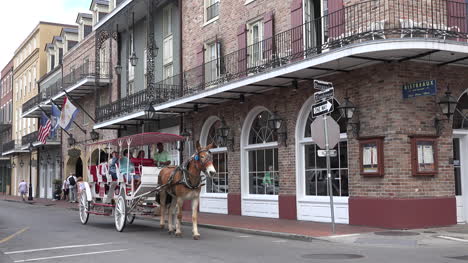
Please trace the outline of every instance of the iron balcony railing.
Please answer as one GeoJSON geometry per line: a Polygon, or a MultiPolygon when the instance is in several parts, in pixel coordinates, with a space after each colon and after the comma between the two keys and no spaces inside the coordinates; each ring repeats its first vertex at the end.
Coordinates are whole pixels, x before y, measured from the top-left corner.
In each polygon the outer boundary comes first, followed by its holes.
{"type": "Polygon", "coordinates": [[[34,132],[28,134],[22,137],[22,145],[23,147],[28,146],[33,143],[38,141],[38,131],[34,131],[34,132]]]}
{"type": "Polygon", "coordinates": [[[43,87],[41,87],[41,97],[42,101],[44,101],[50,99],[54,96],[58,94],[62,89],[62,79],[60,78],[51,84],[43,87]]]}
{"type": "MultiPolygon", "coordinates": [[[[218,87],[237,80],[253,76],[303,60],[309,59],[317,55],[350,45],[372,41],[395,39],[436,39],[462,42],[467,43],[468,35],[468,4],[450,0],[435,0],[431,1],[423,0],[371,0],[348,6],[290,29],[231,53],[222,56],[186,71],[180,75],[171,78],[181,80],[178,91],[171,94],[176,96],[161,97],[162,102],[193,95],[208,89],[218,87]]],[[[121,99],[97,109],[97,120],[100,121],[133,111],[142,105],[133,105],[133,97],[121,99]]],[[[141,91],[143,95],[149,91],[141,91]]],[[[142,103],[139,99],[135,103],[142,103]]],[[[134,96],[145,96],[140,94],[134,96]]]]}
{"type": "Polygon", "coordinates": [[[146,109],[150,104],[154,105],[162,103],[166,101],[176,99],[182,95],[182,89],[178,79],[174,78],[170,78],[157,83],[147,88],[127,96],[109,104],[97,107],[96,110],[96,116],[97,120],[104,120],[113,118],[133,113],[134,112],[146,109]]]}
{"type": "Polygon", "coordinates": [[[90,61],[84,61],[79,67],[71,69],[68,73],[64,75],[62,88],[67,88],[72,86],[76,84],[82,80],[89,77],[96,78],[96,80],[105,79],[110,79],[110,63],[106,62],[99,62],[96,66],[96,62],[90,61]]]}
{"type": "Polygon", "coordinates": [[[4,144],[3,145],[3,151],[1,152],[6,152],[11,151],[15,149],[17,145],[15,140],[13,140],[8,142],[4,144]]]}
{"type": "Polygon", "coordinates": [[[211,5],[212,6],[207,7],[206,12],[206,16],[207,16],[206,20],[208,21],[218,16],[219,14],[219,1],[211,5]]]}
{"type": "MultiPolygon", "coordinates": [[[[22,137],[22,147],[29,146],[30,144],[38,142],[38,131],[34,131],[34,132],[28,134],[22,137]]],[[[54,136],[49,135],[46,139],[46,145],[47,143],[48,142],[60,142],[60,133],[56,132],[54,135],[54,136]]]]}
{"type": "Polygon", "coordinates": [[[22,105],[22,112],[24,113],[30,110],[36,106],[39,105],[40,102],[42,102],[42,97],[41,93],[39,93],[27,101],[22,105]]]}

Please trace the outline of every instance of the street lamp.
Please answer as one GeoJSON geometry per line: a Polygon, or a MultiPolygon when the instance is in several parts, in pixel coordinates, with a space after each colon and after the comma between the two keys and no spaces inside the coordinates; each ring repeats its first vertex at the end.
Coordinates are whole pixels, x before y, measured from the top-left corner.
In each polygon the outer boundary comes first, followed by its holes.
{"type": "Polygon", "coordinates": [[[274,112],[273,112],[269,119],[267,121],[268,126],[278,137],[278,141],[282,144],[286,146],[287,138],[287,134],[285,126],[283,124],[283,120],[278,116],[276,111],[274,112]]]}
{"type": "Polygon", "coordinates": [[[69,136],[67,140],[69,145],[70,146],[71,146],[75,144],[76,142],[72,135],[70,133],[70,138],[69,136]]]}
{"type": "Polygon", "coordinates": [[[350,101],[348,96],[346,94],[346,96],[343,103],[338,107],[338,109],[341,115],[344,119],[347,124],[351,126],[353,134],[358,137],[360,128],[360,123],[358,122],[350,122],[350,121],[353,117],[356,110],[356,106],[350,101]]]}
{"type": "Polygon", "coordinates": [[[216,134],[217,138],[216,141],[219,145],[217,146],[223,146],[230,147],[233,152],[234,150],[233,148],[234,144],[234,138],[229,136],[231,131],[231,128],[228,126],[227,125],[224,119],[225,118],[222,118],[220,127],[216,129],[216,134]]]}
{"type": "Polygon", "coordinates": [[[148,103],[148,105],[146,109],[145,108],[145,113],[146,119],[151,120],[155,118],[156,116],[156,112],[154,108],[151,103],[148,103]]]}
{"type": "Polygon", "coordinates": [[[60,164],[61,160],[61,158],[60,154],[57,154],[56,156],[56,160],[57,164],[60,164]]]}
{"type": "Polygon", "coordinates": [[[121,75],[122,71],[122,66],[119,64],[117,64],[114,69],[115,69],[115,71],[117,75],[121,75]]]}
{"type": "Polygon", "coordinates": [[[20,167],[22,168],[24,165],[24,163],[22,159],[20,162],[20,167]]]}
{"type": "Polygon", "coordinates": [[[93,141],[95,141],[99,139],[99,133],[94,130],[93,129],[90,133],[90,136],[93,141]]]}
{"type": "Polygon", "coordinates": [[[31,142],[29,145],[30,156],[29,171],[29,193],[28,200],[31,201],[33,200],[32,191],[32,154],[33,146],[31,142]]]}
{"type": "Polygon", "coordinates": [[[16,165],[13,159],[11,166],[13,169],[16,168],[16,165]]]}
{"type": "Polygon", "coordinates": [[[450,121],[450,117],[454,114],[457,103],[458,103],[456,99],[452,96],[451,95],[451,91],[449,90],[449,86],[447,86],[447,91],[445,92],[445,96],[439,98],[438,104],[441,109],[443,114],[447,116],[448,121],[450,121]]]}
{"type": "Polygon", "coordinates": [[[136,66],[138,61],[138,57],[136,56],[135,47],[135,30],[134,15],[134,11],[132,14],[132,44],[133,48],[132,53],[130,59],[129,57],[131,65],[134,67],[136,66]]]}

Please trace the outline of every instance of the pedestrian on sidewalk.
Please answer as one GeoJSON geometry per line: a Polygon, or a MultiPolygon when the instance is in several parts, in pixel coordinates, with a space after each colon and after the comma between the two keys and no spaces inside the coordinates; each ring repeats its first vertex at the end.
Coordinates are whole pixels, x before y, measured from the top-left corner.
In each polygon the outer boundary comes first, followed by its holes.
{"type": "Polygon", "coordinates": [[[69,196],[69,188],[68,181],[66,178],[63,182],[62,187],[62,200],[63,200],[67,201],[69,196]]]}
{"type": "Polygon", "coordinates": [[[27,191],[27,184],[23,179],[18,186],[19,190],[19,191],[21,195],[23,203],[25,201],[25,197],[27,193],[28,189],[27,191]]]}
{"type": "Polygon", "coordinates": [[[68,188],[69,190],[69,202],[72,203],[76,203],[77,191],[77,179],[76,177],[72,172],[68,178],[67,177],[67,182],[69,186],[68,188]]]}

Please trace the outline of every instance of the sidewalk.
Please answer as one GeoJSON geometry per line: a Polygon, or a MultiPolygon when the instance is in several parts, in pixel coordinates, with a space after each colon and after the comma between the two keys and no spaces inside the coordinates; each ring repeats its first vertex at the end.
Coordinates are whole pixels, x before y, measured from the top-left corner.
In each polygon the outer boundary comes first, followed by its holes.
{"type": "MultiPolygon", "coordinates": [[[[272,236],[304,240],[310,240],[314,238],[332,236],[330,223],[324,223],[290,220],[252,217],[244,216],[226,215],[206,213],[199,213],[199,218],[198,222],[200,227],[204,227],[223,230],[272,236]]],[[[380,231],[383,229],[347,225],[343,224],[336,224],[336,235],[344,235],[380,231]]],[[[53,206],[68,209],[77,209],[77,203],[69,203],[65,201],[54,201],[46,199],[36,198],[32,202],[26,201],[32,205],[53,206]]],[[[7,196],[0,194],[0,200],[22,202],[21,197],[15,196],[7,196]]],[[[183,220],[185,224],[191,224],[191,212],[184,211],[183,220]]],[[[159,220],[159,217],[153,216],[145,216],[138,218],[149,220],[159,220]]]]}

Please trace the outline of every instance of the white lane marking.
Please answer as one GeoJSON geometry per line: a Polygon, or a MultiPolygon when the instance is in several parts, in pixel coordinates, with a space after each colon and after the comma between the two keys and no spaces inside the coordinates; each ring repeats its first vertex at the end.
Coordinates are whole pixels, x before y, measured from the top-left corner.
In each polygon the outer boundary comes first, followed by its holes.
{"type": "Polygon", "coordinates": [[[40,251],[55,250],[61,249],[78,248],[83,247],[98,246],[114,244],[110,242],[108,243],[100,243],[94,244],[76,245],[65,246],[55,247],[46,248],[34,249],[18,251],[5,252],[4,254],[10,255],[8,254],[14,254],[27,253],[40,251]]]}
{"type": "Polygon", "coordinates": [[[288,241],[285,240],[276,240],[271,242],[278,243],[284,243],[288,241]]]}
{"type": "Polygon", "coordinates": [[[129,249],[122,249],[118,250],[113,250],[105,251],[91,252],[87,253],[73,254],[58,256],[47,257],[37,258],[28,259],[22,260],[17,260],[13,262],[15,263],[26,262],[37,261],[53,259],[62,258],[74,257],[81,256],[89,255],[102,254],[107,253],[120,252],[128,250],[129,249]]]}
{"type": "Polygon", "coordinates": [[[237,236],[240,238],[247,238],[251,236],[249,236],[237,236]]]}
{"type": "Polygon", "coordinates": [[[358,236],[361,234],[346,234],[342,235],[337,235],[329,236],[329,238],[334,238],[349,237],[358,236]]]}
{"type": "Polygon", "coordinates": [[[464,242],[468,243],[468,240],[464,239],[458,238],[447,236],[438,236],[436,237],[440,238],[453,241],[464,242]]]}

